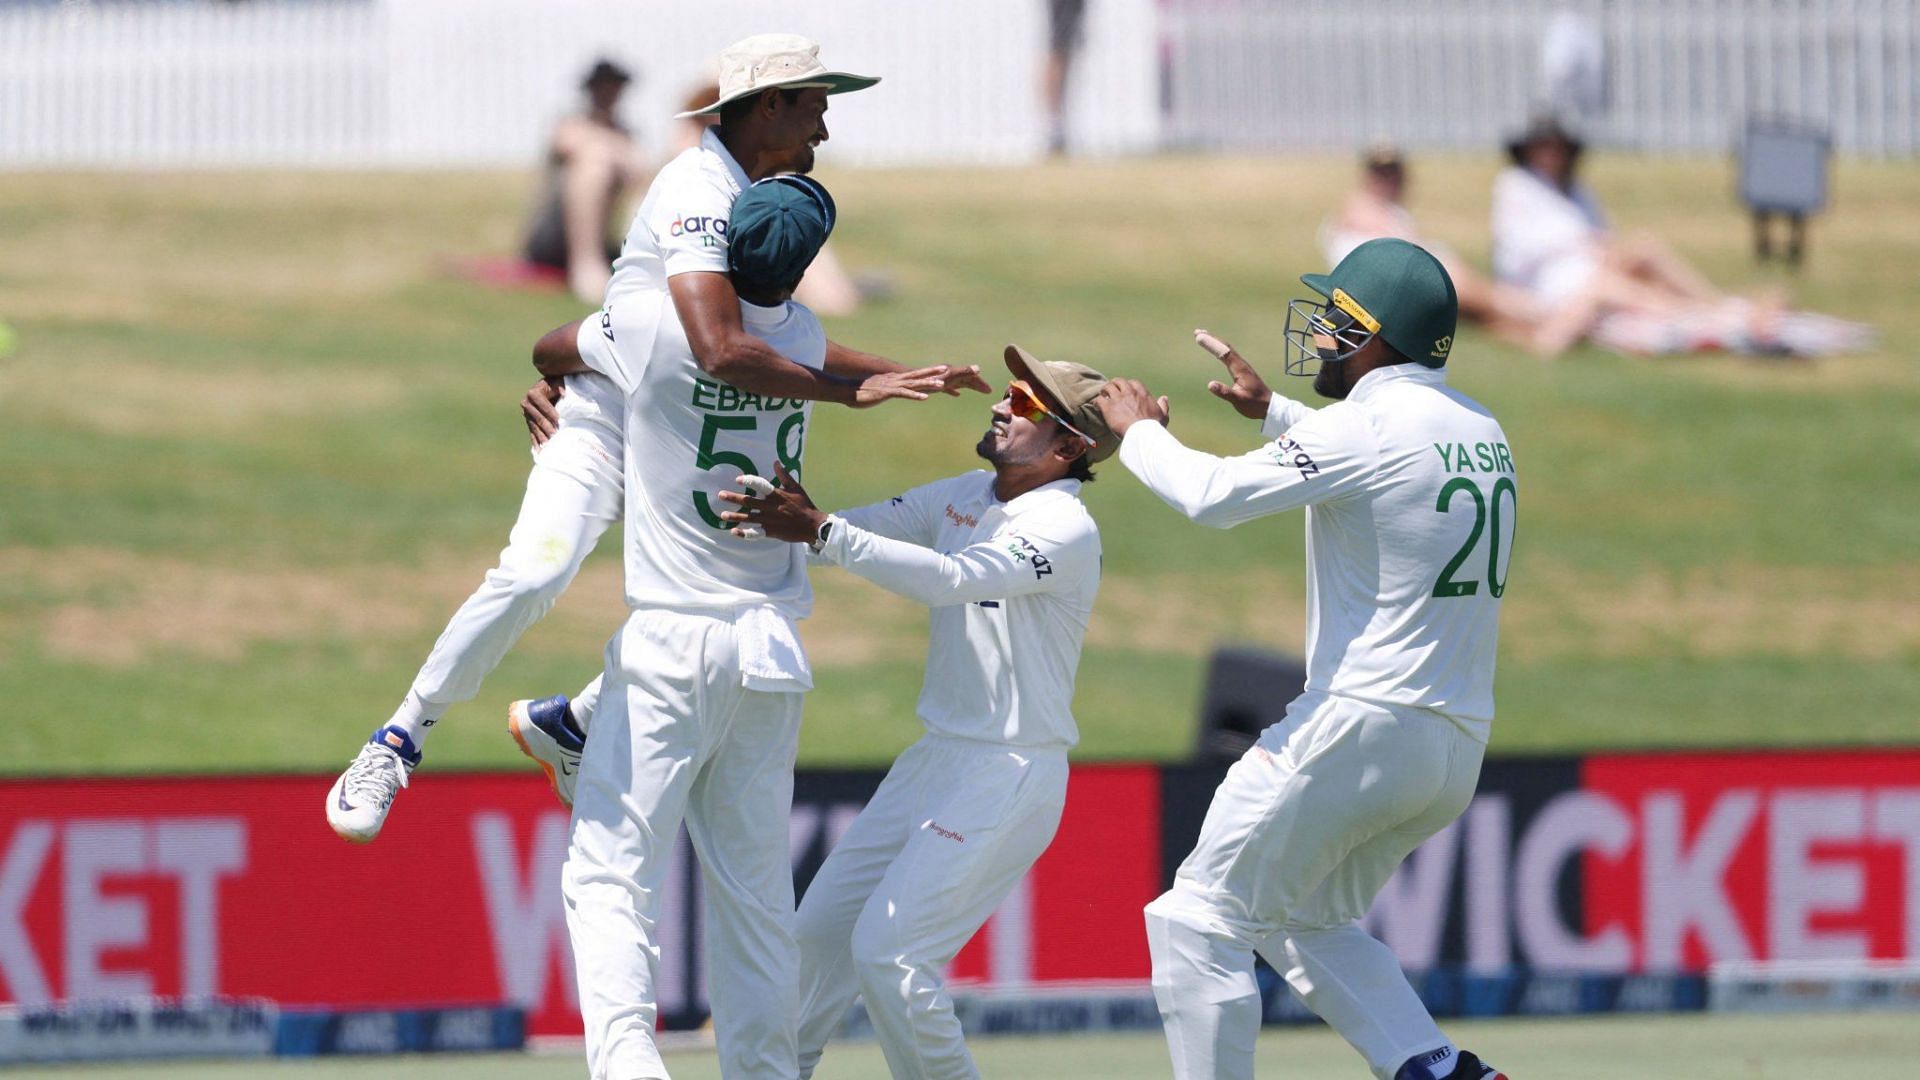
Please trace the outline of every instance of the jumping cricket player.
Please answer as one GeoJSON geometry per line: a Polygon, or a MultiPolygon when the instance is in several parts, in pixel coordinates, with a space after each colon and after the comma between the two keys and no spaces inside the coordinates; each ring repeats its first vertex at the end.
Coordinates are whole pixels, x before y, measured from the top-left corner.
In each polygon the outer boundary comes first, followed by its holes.
{"type": "MultiPolygon", "coordinates": [[[[737,392],[779,398],[833,401],[861,408],[892,398],[923,399],[929,390],[988,389],[972,368],[906,370],[899,364],[828,342],[824,366],[797,365],[744,326],[727,261],[727,226],[733,201],[750,183],[781,172],[808,173],[818,144],[825,141],[828,95],[868,88],[879,80],[824,69],[815,43],[793,35],[769,34],[744,39],[722,52],[721,122],[656,175],[632,223],[608,289],[609,310],[628,297],[669,295],[703,372],[737,392]]],[[[621,514],[625,403],[616,387],[599,374],[569,376],[557,404],[530,393],[529,418],[538,445],[520,513],[496,567],[450,620],[397,711],[372,736],[327,795],[329,825],[345,839],[366,843],[378,834],[397,794],[421,759],[426,734],[448,708],[471,697],[522,633],[552,608],[604,531],[621,514]]],[[[515,702],[508,721],[517,741],[547,770],[564,802],[569,800],[582,740],[576,716],[590,711],[591,702],[515,702]]],[[[546,335],[535,354],[573,353],[577,322],[546,335]]]]}
{"type": "Polygon", "coordinates": [[[1272,392],[1236,352],[1202,332],[1199,341],[1227,365],[1232,381],[1209,386],[1273,439],[1259,450],[1226,460],[1185,447],[1161,425],[1162,412],[1138,382],[1116,379],[1103,396],[1104,415],[1123,439],[1119,459],[1153,491],[1191,520],[1220,529],[1301,506],[1307,515],[1308,677],[1304,692],[1231,769],[1216,793],[1197,842],[1169,890],[1145,908],[1154,986],[1178,1080],[1251,1077],[1261,1010],[1253,953],[1264,956],[1303,1000],[1359,1052],[1381,1080],[1493,1080],[1502,1074],[1447,1040],[1412,990],[1393,954],[1356,924],[1409,851],[1462,814],[1474,791],[1491,722],[1497,620],[1513,542],[1517,492],[1514,461],[1500,426],[1484,408],[1446,384],[1458,306],[1451,281],[1431,254],[1402,240],[1383,239],[1361,244],[1329,274],[1302,278],[1322,301],[1293,301],[1287,328],[1290,373],[1304,374],[1317,359],[1314,389],[1337,402],[1318,411],[1272,392]]]}
{"type": "Polygon", "coordinates": [[[1105,376],[1078,364],[1040,361],[1013,345],[1004,356],[1015,377],[975,450],[993,466],[913,489],[887,501],[831,515],[820,512],[798,485],[720,497],[741,507],[721,516],[777,540],[811,544],[816,562],[836,565],[931,608],[930,641],[918,711],[927,733],[899,757],[872,799],[838,842],[805,893],[797,917],[801,962],[800,1072],[807,1078],[857,993],[862,997],[894,1077],[977,1078],[944,982],[945,968],[1052,841],[1065,802],[1069,750],[1078,740],[1071,704],[1077,666],[1100,577],[1101,549],[1096,525],[1078,496],[1082,484],[1117,445],[1096,404],[1105,376]]]}

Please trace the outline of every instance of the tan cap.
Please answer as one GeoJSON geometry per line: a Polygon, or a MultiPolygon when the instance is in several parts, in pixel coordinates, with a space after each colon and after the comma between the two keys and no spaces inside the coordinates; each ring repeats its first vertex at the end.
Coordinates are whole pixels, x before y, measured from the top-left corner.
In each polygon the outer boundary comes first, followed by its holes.
{"type": "Polygon", "coordinates": [[[803,36],[776,33],[751,36],[728,46],[719,56],[719,97],[707,107],[676,114],[678,119],[715,114],[727,103],[772,88],[823,87],[829,95],[865,89],[879,82],[879,78],[826,70],[818,58],[819,44],[803,36]]]}
{"type": "Polygon", "coordinates": [[[1097,463],[1112,455],[1121,443],[1107,423],[1096,400],[1109,381],[1105,375],[1085,365],[1062,361],[1041,361],[1017,345],[1009,344],[1003,356],[1012,373],[1045,395],[1050,405],[1055,402],[1065,410],[1065,420],[1081,433],[1095,440],[1085,455],[1090,463],[1097,463]]]}

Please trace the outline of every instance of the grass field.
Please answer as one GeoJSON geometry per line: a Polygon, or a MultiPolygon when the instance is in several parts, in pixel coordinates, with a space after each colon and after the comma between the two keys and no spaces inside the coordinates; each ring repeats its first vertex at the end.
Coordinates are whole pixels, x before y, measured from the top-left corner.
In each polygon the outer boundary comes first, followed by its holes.
{"type": "MultiPolygon", "coordinates": [[[[1449,1034],[1519,1080],[1613,1080],[1624,1077],[1670,1080],[1780,1080],[1812,1076],[1865,1080],[1906,1080],[1920,1051],[1920,1029],[1908,1015],[1838,1016],[1673,1016],[1465,1022],[1448,1025],[1449,1034]]],[[[542,1080],[580,1075],[580,1060],[571,1056],[501,1056],[274,1063],[156,1065],[49,1069],[47,1075],[65,1080],[153,1080],[269,1077],[290,1080],[358,1080],[402,1073],[412,1080],[542,1080]]],[[[1054,1080],[1070,1076],[1116,1080],[1157,1080],[1169,1074],[1165,1046],[1159,1035],[978,1039],[971,1044],[983,1076],[1013,1080],[1054,1080]]],[[[1365,1077],[1367,1072],[1360,1058],[1326,1028],[1267,1031],[1258,1046],[1261,1075],[1292,1080],[1365,1077]]],[[[888,1074],[876,1045],[831,1046],[816,1075],[819,1080],[883,1080],[888,1074]]],[[[668,1055],[667,1062],[677,1080],[707,1080],[720,1076],[711,1052],[668,1055]]]]}
{"type": "MultiPolygon", "coordinates": [[[[515,402],[530,378],[526,349],[538,332],[581,313],[566,297],[486,291],[443,274],[445,256],[511,250],[532,179],[522,174],[0,175],[0,312],[22,343],[0,366],[0,694],[11,714],[5,772],[333,769],[391,711],[436,633],[505,540],[528,464],[515,402]]],[[[1716,359],[1644,362],[1588,351],[1545,365],[1467,331],[1453,357],[1454,381],[1502,417],[1522,470],[1521,526],[1504,623],[1495,750],[1914,741],[1920,706],[1920,373],[1920,169],[1843,163],[1802,276],[1752,265],[1726,162],[1597,161],[1593,181],[1622,224],[1660,232],[1732,286],[1790,283],[1803,304],[1879,325],[1880,352],[1807,365],[1716,359]]],[[[1317,267],[1312,230],[1348,178],[1346,160],[1170,159],[1001,171],[825,172],[844,212],[837,243],[850,266],[893,274],[899,298],[828,327],[837,339],[911,361],[996,363],[1006,341],[1144,378],[1175,396],[1175,427],[1194,443],[1223,452],[1252,445],[1258,435],[1203,392],[1212,362],[1188,343],[1191,327],[1205,324],[1274,366],[1294,275],[1317,267]]],[[[1289,516],[1218,534],[1185,524],[1113,464],[1086,495],[1104,530],[1106,574],[1078,690],[1084,757],[1178,757],[1188,747],[1205,655],[1216,642],[1251,641],[1293,650],[1302,640],[1301,522],[1289,516]]],[[[823,572],[807,637],[820,671],[801,750],[806,763],[880,762],[911,740],[925,615],[844,575],[823,572]]],[[[617,545],[609,539],[556,611],[431,742],[430,769],[517,762],[497,720],[505,700],[582,684],[620,617],[617,545]]],[[[860,412],[822,408],[809,443],[808,485],[825,504],[851,504],[968,467],[984,398],[860,412]]],[[[1481,260],[1492,161],[1416,162],[1414,206],[1434,232],[1481,260]]]]}

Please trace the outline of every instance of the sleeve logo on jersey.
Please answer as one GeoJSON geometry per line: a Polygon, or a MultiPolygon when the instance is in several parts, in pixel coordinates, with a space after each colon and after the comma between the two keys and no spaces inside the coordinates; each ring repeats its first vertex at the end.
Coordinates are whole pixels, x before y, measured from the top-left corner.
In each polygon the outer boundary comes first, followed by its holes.
{"type": "Polygon", "coordinates": [[[1030,563],[1036,575],[1037,580],[1053,572],[1050,561],[1032,542],[1023,536],[1016,534],[1011,536],[1006,546],[1017,562],[1030,563]]]}
{"type": "Polygon", "coordinates": [[[727,219],[704,215],[674,219],[669,228],[670,237],[697,236],[704,247],[718,247],[725,242],[728,224],[727,219]]]}
{"type": "Polygon", "coordinates": [[[616,341],[611,326],[611,315],[610,308],[603,308],[600,317],[601,332],[606,340],[610,342],[616,341]]]}
{"type": "Polygon", "coordinates": [[[896,506],[903,505],[905,501],[903,494],[889,499],[889,505],[896,506]]]}
{"type": "Polygon", "coordinates": [[[1297,442],[1288,436],[1282,436],[1269,445],[1269,452],[1278,464],[1291,466],[1297,469],[1304,479],[1310,479],[1320,472],[1319,467],[1297,442]]]}

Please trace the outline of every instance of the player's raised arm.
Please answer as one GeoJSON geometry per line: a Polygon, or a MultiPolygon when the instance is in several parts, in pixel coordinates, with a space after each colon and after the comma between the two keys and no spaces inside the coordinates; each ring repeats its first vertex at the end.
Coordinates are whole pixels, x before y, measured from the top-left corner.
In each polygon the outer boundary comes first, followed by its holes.
{"type": "Polygon", "coordinates": [[[735,525],[736,536],[812,544],[823,561],[838,565],[890,591],[933,608],[1075,587],[1088,567],[1097,570],[1100,550],[1090,517],[1076,516],[979,541],[950,552],[887,537],[818,510],[802,487],[781,469],[778,488],[743,477],[744,492],[719,492],[720,499],[742,508],[722,513],[719,517],[735,525]]]}
{"type": "Polygon", "coordinates": [[[703,371],[743,391],[769,396],[833,402],[861,408],[896,398],[920,401],[943,388],[946,365],[913,370],[895,369],[856,379],[808,368],[793,362],[745,330],[739,313],[739,295],[727,274],[695,271],[669,277],[669,289],[695,358],[703,371]]]}
{"type": "MultiPolygon", "coordinates": [[[[905,365],[880,356],[853,349],[830,340],[827,344],[825,370],[832,374],[845,377],[862,378],[877,374],[907,371],[905,365]]],[[[950,396],[957,396],[962,389],[992,394],[992,388],[981,374],[978,365],[948,366],[940,390],[950,396]]]]}
{"type": "Polygon", "coordinates": [[[1116,379],[1102,393],[1102,407],[1110,425],[1122,437],[1119,458],[1152,492],[1196,523],[1223,529],[1263,516],[1337,498],[1358,489],[1373,472],[1376,455],[1369,432],[1323,412],[1315,415],[1321,422],[1302,422],[1282,437],[1249,454],[1224,458],[1186,447],[1164,427],[1166,398],[1156,399],[1136,380],[1116,379]]]}
{"type": "Polygon", "coordinates": [[[1194,334],[1196,344],[1224,365],[1228,375],[1228,381],[1211,380],[1207,385],[1208,392],[1225,401],[1244,417],[1262,422],[1262,432],[1269,438],[1278,438],[1294,425],[1314,412],[1310,406],[1275,393],[1247,360],[1231,345],[1204,329],[1195,329],[1194,334]]]}

